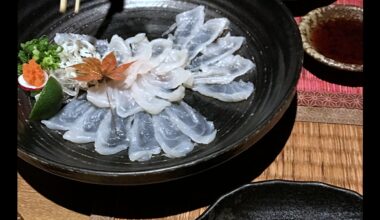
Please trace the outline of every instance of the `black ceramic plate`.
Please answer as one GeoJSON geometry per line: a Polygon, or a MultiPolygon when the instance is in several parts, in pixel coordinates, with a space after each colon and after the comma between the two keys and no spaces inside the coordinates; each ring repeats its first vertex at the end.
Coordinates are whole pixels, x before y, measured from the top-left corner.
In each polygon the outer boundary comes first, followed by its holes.
{"type": "Polygon", "coordinates": [[[52,38],[56,32],[70,32],[95,35],[99,38],[109,38],[115,33],[125,38],[144,31],[150,39],[158,37],[174,23],[176,14],[200,5],[206,5],[206,19],[214,17],[227,17],[231,22],[230,27],[232,35],[246,36],[246,42],[238,52],[244,57],[253,57],[257,65],[257,70],[243,79],[253,81],[256,87],[255,94],[245,101],[237,103],[224,103],[190,92],[186,94],[185,100],[209,120],[213,121],[218,132],[216,138],[210,145],[198,145],[186,158],[170,159],[159,155],[146,162],[130,162],[126,154],[122,152],[116,155],[108,156],[101,156],[93,150],[92,144],[78,145],[65,141],[60,133],[48,129],[37,122],[28,122],[27,117],[31,109],[31,102],[27,94],[20,89],[18,95],[18,157],[48,172],[79,181],[102,184],[144,184],[166,181],[190,175],[217,165],[235,156],[252,146],[278,122],[294,97],[296,84],[298,80],[303,58],[303,51],[299,31],[293,18],[281,1],[269,0],[248,0],[230,1],[216,0],[212,1],[200,0],[185,1],[181,0],[129,0],[124,2],[124,6],[118,12],[120,1],[92,0],[81,0],[80,14],[74,15],[72,4],[65,15],[58,13],[58,1],[44,0],[25,1],[19,3],[18,34],[20,43],[44,34],[52,38]],[[106,15],[109,8],[117,12],[113,17],[106,15]]]}
{"type": "Polygon", "coordinates": [[[326,219],[335,220],[347,219],[354,220],[363,218],[363,201],[362,196],[355,192],[318,182],[303,182],[279,181],[269,181],[261,182],[245,185],[223,196],[203,213],[197,220],[211,220],[215,219],[219,220],[234,219],[263,219],[268,220],[277,219],[326,219]]]}

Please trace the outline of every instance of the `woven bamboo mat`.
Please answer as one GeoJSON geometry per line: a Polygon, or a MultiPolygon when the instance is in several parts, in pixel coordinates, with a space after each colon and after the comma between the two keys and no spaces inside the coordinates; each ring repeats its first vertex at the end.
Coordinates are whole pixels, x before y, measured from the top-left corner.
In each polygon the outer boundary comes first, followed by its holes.
{"type": "Polygon", "coordinates": [[[362,194],[362,163],[363,165],[362,156],[362,126],[316,123],[295,123],[293,131],[284,149],[276,159],[255,181],[270,179],[302,180],[307,181],[320,181],[352,190],[362,194]]]}

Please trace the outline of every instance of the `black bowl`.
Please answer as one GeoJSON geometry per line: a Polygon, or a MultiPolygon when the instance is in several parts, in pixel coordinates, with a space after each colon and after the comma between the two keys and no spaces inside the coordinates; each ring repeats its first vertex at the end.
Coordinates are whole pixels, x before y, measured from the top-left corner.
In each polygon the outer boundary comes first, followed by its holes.
{"type": "Polygon", "coordinates": [[[258,69],[242,78],[254,82],[257,91],[248,100],[237,103],[226,103],[205,97],[195,92],[186,92],[185,101],[195,108],[209,120],[213,121],[218,132],[215,140],[207,145],[199,145],[185,158],[169,159],[162,155],[157,156],[146,162],[131,162],[125,153],[108,156],[102,156],[95,152],[91,144],[78,145],[64,140],[59,132],[49,130],[38,122],[29,122],[27,117],[31,109],[31,101],[27,94],[20,90],[18,94],[18,156],[29,163],[44,170],[63,177],[90,183],[120,185],[146,184],[167,181],[191,175],[221,164],[254,145],[261,138],[278,122],[294,97],[303,59],[303,52],[300,35],[294,19],[282,2],[273,0],[208,1],[204,0],[185,1],[161,0],[150,1],[132,0],[124,1],[124,7],[116,7],[121,1],[81,0],[80,14],[73,14],[73,5],[70,5],[66,14],[60,14],[58,1],[42,0],[24,1],[19,4],[18,33],[20,43],[44,34],[51,38],[58,32],[69,32],[94,35],[100,38],[109,38],[115,33],[125,38],[144,31],[150,39],[158,37],[174,23],[176,14],[199,5],[206,5],[206,19],[214,17],[227,17],[231,22],[230,26],[232,35],[246,36],[246,42],[238,52],[244,57],[254,58],[258,69]]]}
{"type": "Polygon", "coordinates": [[[242,186],[237,189],[226,194],[221,197],[202,214],[197,220],[212,220],[216,219],[220,220],[239,219],[264,219],[268,220],[275,219],[348,219],[352,220],[357,219],[363,219],[363,197],[356,192],[319,182],[305,182],[293,181],[276,180],[270,181],[258,182],[242,186]]]}

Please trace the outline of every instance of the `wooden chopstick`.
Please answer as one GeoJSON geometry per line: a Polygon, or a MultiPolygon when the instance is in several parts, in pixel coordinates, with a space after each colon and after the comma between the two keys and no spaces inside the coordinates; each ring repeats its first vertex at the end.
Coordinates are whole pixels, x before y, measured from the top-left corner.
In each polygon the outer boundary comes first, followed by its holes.
{"type": "Polygon", "coordinates": [[[80,0],[75,0],[75,5],[74,12],[77,13],[79,12],[80,2],[80,0]]]}
{"type": "MultiPolygon", "coordinates": [[[[67,0],[60,0],[60,7],[59,11],[62,13],[65,13],[67,8],[67,0]]],[[[77,13],[79,12],[80,4],[80,0],[75,0],[74,12],[77,13]]]]}
{"type": "Polygon", "coordinates": [[[60,7],[59,11],[62,13],[65,13],[66,12],[67,4],[67,0],[60,0],[60,7]]]}

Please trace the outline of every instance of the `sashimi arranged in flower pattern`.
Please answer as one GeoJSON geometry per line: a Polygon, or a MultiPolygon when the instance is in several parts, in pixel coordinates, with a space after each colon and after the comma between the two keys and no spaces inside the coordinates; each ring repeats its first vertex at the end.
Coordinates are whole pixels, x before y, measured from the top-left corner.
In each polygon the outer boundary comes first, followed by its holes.
{"type": "Polygon", "coordinates": [[[149,39],[144,32],[125,39],[115,34],[110,40],[98,39],[91,36],[68,33],[57,33],[53,41],[61,47],[59,68],[47,71],[50,77],[55,77],[62,86],[64,93],[71,98],[67,104],[54,116],[41,122],[50,129],[63,131],[63,139],[80,144],[93,142],[95,151],[103,155],[110,155],[118,153],[128,154],[130,161],[146,161],[159,154],[172,158],[186,156],[198,145],[206,145],[214,141],[217,131],[213,123],[184,101],[186,89],[223,102],[239,102],[248,99],[255,91],[253,82],[243,81],[241,76],[252,73],[256,67],[254,62],[236,53],[245,42],[245,37],[233,36],[229,31],[229,20],[225,18],[216,18],[205,20],[205,6],[200,6],[177,15],[172,29],[165,34],[166,38],[149,39]]]}

